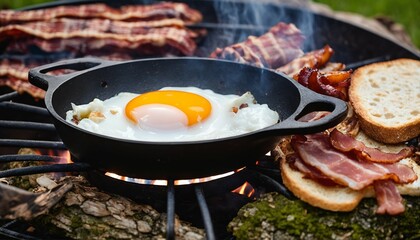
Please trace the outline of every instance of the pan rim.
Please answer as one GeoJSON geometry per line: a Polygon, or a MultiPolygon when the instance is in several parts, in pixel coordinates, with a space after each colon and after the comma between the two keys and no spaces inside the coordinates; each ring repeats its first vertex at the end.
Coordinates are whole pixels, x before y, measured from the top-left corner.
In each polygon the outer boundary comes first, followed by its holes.
{"type": "Polygon", "coordinates": [[[165,61],[175,61],[184,60],[201,61],[205,62],[207,61],[220,62],[235,65],[240,65],[249,68],[254,68],[263,71],[269,72],[280,76],[292,84],[297,92],[299,93],[299,97],[302,98],[302,91],[313,91],[298,84],[288,76],[283,73],[274,71],[275,70],[263,67],[259,67],[243,63],[240,63],[227,60],[204,57],[162,57],[139,59],[124,61],[106,61],[108,62],[113,62],[104,66],[96,66],[81,73],[71,77],[60,83],[53,89],[48,89],[45,98],[45,104],[50,114],[53,116],[54,120],[61,123],[75,131],[80,131],[86,134],[91,135],[106,140],[116,141],[117,142],[131,144],[151,145],[170,146],[182,146],[204,144],[209,144],[235,140],[239,138],[243,138],[268,132],[274,131],[276,130],[266,130],[279,125],[283,122],[292,117],[299,111],[298,106],[294,112],[284,119],[275,124],[253,131],[249,132],[226,137],[200,140],[176,141],[148,141],[122,138],[96,133],[79,127],[69,122],[57,113],[52,103],[53,101],[55,91],[60,88],[61,85],[75,78],[81,77],[85,74],[88,73],[109,67],[115,67],[120,65],[129,64],[140,62],[165,61]]]}

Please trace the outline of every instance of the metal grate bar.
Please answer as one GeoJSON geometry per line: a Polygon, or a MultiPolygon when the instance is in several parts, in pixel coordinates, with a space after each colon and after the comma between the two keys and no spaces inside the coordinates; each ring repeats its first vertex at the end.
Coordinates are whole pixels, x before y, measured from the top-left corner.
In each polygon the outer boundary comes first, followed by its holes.
{"type": "Polygon", "coordinates": [[[26,240],[39,240],[41,239],[37,238],[21,233],[8,229],[6,228],[10,227],[16,223],[19,223],[15,220],[11,221],[12,222],[7,223],[0,227],[0,235],[6,237],[7,237],[7,239],[26,240]]]}
{"type": "Polygon", "coordinates": [[[24,104],[12,102],[0,102],[0,108],[5,109],[17,111],[27,112],[30,113],[37,114],[45,116],[50,116],[50,115],[47,109],[45,108],[35,106],[24,104]]]}
{"type": "Polygon", "coordinates": [[[198,203],[199,203],[200,208],[206,232],[206,236],[208,240],[214,240],[216,239],[214,231],[211,217],[207,203],[201,186],[195,186],[194,188],[198,203]]]}
{"type": "Polygon", "coordinates": [[[58,172],[82,172],[86,171],[90,169],[90,165],[86,163],[70,163],[68,164],[56,164],[37,166],[32,166],[13,169],[10,169],[3,171],[0,172],[0,178],[4,177],[19,176],[35,174],[43,173],[58,172]]]}
{"type": "Polygon", "coordinates": [[[167,232],[166,239],[170,240],[175,239],[175,195],[174,180],[168,180],[167,183],[167,188],[168,186],[167,193],[167,232]]]}
{"type": "Polygon", "coordinates": [[[24,234],[17,232],[1,227],[0,228],[0,235],[7,237],[7,239],[25,240],[39,240],[39,238],[37,238],[24,234]]]}
{"type": "Polygon", "coordinates": [[[35,155],[29,154],[31,155],[25,155],[17,154],[15,155],[1,155],[0,158],[0,163],[10,162],[25,161],[33,161],[52,162],[58,162],[63,161],[68,159],[64,157],[55,156],[43,155],[35,155]]]}
{"type": "Polygon", "coordinates": [[[294,195],[282,184],[270,177],[260,172],[250,169],[245,169],[250,173],[257,177],[266,184],[272,186],[275,190],[276,191],[280,193],[286,197],[290,199],[294,199],[294,195]]]}
{"type": "Polygon", "coordinates": [[[65,144],[64,146],[63,142],[57,141],[51,141],[31,140],[11,139],[0,139],[0,146],[17,147],[41,148],[65,149],[66,149],[65,144]]]}
{"type": "Polygon", "coordinates": [[[0,102],[7,101],[11,100],[19,96],[19,93],[15,91],[15,92],[8,93],[6,94],[0,95],[0,102]]]}
{"type": "Polygon", "coordinates": [[[5,128],[24,129],[38,130],[43,131],[56,131],[56,130],[53,124],[43,123],[34,122],[18,121],[0,120],[0,129],[1,127],[5,128]]]}

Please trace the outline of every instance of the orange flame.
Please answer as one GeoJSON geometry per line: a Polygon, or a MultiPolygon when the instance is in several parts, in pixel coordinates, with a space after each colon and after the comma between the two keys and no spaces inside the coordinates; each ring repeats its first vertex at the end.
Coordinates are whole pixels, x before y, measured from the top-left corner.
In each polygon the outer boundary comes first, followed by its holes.
{"type": "MultiPolygon", "coordinates": [[[[145,179],[133,178],[125,176],[122,176],[115,173],[110,172],[106,172],[105,175],[116,179],[128,182],[140,184],[154,185],[163,186],[167,186],[167,180],[149,180],[145,179]]],[[[192,179],[176,180],[174,181],[174,185],[185,185],[197,183],[201,183],[208,182],[214,180],[223,178],[234,174],[244,169],[245,168],[242,168],[235,171],[231,171],[226,173],[212,176],[208,177],[198,178],[192,179]]]]}
{"type": "Polygon", "coordinates": [[[67,150],[63,150],[41,149],[43,150],[37,149],[36,152],[40,155],[47,155],[55,158],[54,164],[62,164],[73,163],[71,160],[71,156],[69,151],[67,150]]]}
{"type": "Polygon", "coordinates": [[[236,189],[231,192],[236,193],[237,193],[241,195],[244,195],[250,198],[254,197],[255,191],[255,190],[250,183],[246,182],[245,183],[236,189]]]}

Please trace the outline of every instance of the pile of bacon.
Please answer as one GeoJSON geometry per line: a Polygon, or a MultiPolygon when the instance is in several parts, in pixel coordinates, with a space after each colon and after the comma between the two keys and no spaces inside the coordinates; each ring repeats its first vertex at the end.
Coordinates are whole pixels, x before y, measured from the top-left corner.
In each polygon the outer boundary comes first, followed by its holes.
{"type": "Polygon", "coordinates": [[[334,52],[328,44],[321,49],[315,50],[304,54],[301,48],[304,40],[302,32],[293,24],[289,24],[281,22],[259,37],[250,36],[243,42],[222,48],[217,49],[209,56],[213,58],[223,59],[250,64],[255,66],[269,68],[278,72],[284,73],[292,77],[300,83],[305,86],[316,92],[346,100],[348,99],[347,92],[350,82],[352,70],[344,71],[345,67],[344,63],[337,63],[329,62],[334,52]]]}
{"type": "Polygon", "coordinates": [[[87,55],[99,52],[127,52],[131,54],[147,54],[170,50],[176,53],[180,53],[191,56],[196,48],[194,39],[197,37],[197,33],[185,27],[185,25],[198,22],[202,20],[201,14],[182,3],[169,3],[165,2],[151,5],[128,5],[117,9],[101,3],[76,6],[62,6],[38,10],[24,11],[5,10],[0,12],[0,41],[6,43],[5,52],[27,53],[31,48],[36,47],[46,52],[57,51],[71,51],[79,55],[87,55]]]}
{"type": "MultiPolygon", "coordinates": [[[[297,135],[287,139],[287,145],[292,147],[291,154],[287,156],[288,163],[296,170],[301,171],[307,177],[327,186],[345,186],[355,190],[360,190],[370,186],[374,187],[378,204],[377,214],[398,214],[404,211],[401,197],[395,184],[411,183],[416,180],[417,176],[411,167],[398,162],[402,159],[412,156],[414,152],[413,148],[407,147],[395,154],[382,152],[375,148],[370,148],[354,138],[358,132],[358,119],[350,113],[347,118],[333,130],[303,136],[297,135]]],[[[335,63],[329,62],[334,52],[332,48],[327,45],[320,49],[303,54],[300,48],[304,40],[302,33],[293,24],[279,23],[265,34],[259,37],[250,36],[246,41],[223,48],[218,48],[210,56],[214,58],[225,59],[267,68],[287,74],[304,86],[316,92],[345,100],[349,100],[347,92],[351,79],[352,70],[345,71],[345,65],[341,63],[335,63]]],[[[301,118],[300,121],[313,121],[325,116],[329,112],[313,112],[301,118]]]]}
{"type": "Polygon", "coordinates": [[[65,52],[65,58],[92,56],[116,60],[125,60],[147,56],[193,55],[197,47],[196,41],[204,32],[190,30],[187,25],[202,21],[202,14],[183,3],[162,2],[150,5],[125,5],[118,8],[113,8],[105,4],[98,3],[73,6],[61,6],[43,9],[24,11],[0,10],[0,44],[2,53],[0,63],[0,86],[6,85],[20,92],[25,91],[37,98],[43,98],[44,92],[33,87],[27,82],[27,73],[30,68],[62,59],[61,55],[53,60],[49,57],[44,58],[33,58],[34,55],[46,56],[65,52]]]}
{"type": "Polygon", "coordinates": [[[377,213],[395,215],[404,212],[404,206],[402,202],[402,198],[395,184],[403,184],[410,183],[417,180],[417,176],[412,168],[399,162],[402,159],[412,156],[413,152],[412,148],[406,147],[397,153],[386,153],[381,151],[376,148],[371,148],[349,135],[335,129],[329,134],[326,132],[302,136],[293,136],[290,143],[295,153],[287,157],[288,164],[294,169],[303,173],[306,177],[326,186],[344,186],[354,190],[361,190],[373,185],[378,205],[377,213]]]}

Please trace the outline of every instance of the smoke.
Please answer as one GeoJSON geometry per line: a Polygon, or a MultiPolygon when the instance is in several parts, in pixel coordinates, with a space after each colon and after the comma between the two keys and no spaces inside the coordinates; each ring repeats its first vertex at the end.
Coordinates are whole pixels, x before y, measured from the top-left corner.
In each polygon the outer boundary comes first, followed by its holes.
{"type": "Polygon", "coordinates": [[[250,35],[258,36],[263,34],[270,28],[280,22],[293,23],[302,31],[305,36],[305,40],[303,50],[313,49],[315,46],[313,39],[314,20],[314,16],[311,12],[304,10],[308,3],[306,0],[270,0],[262,0],[245,2],[241,1],[229,0],[231,1],[214,1],[214,7],[217,17],[219,23],[225,26],[221,31],[218,38],[219,42],[214,44],[220,47],[243,41],[250,35]]]}

